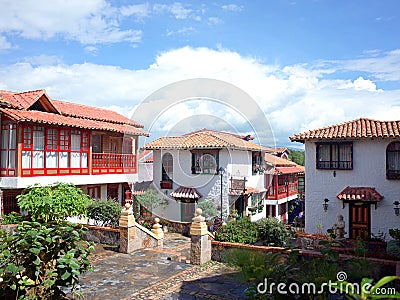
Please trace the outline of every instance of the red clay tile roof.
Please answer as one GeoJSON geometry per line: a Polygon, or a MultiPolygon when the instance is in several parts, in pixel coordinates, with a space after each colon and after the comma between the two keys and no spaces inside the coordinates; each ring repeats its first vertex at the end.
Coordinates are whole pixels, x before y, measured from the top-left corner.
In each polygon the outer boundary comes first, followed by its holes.
{"type": "Polygon", "coordinates": [[[45,90],[38,90],[23,92],[15,92],[0,90],[0,95],[3,101],[15,108],[22,109],[26,109],[28,108],[44,95],[49,98],[46,93],[45,90]]]}
{"type": "Polygon", "coordinates": [[[39,90],[24,92],[15,92],[0,90],[0,104],[5,104],[7,108],[2,108],[1,111],[14,120],[22,122],[30,122],[75,127],[79,128],[100,130],[139,135],[149,136],[148,133],[141,129],[142,125],[115,112],[105,109],[67,102],[60,101],[51,99],[47,94],[45,90],[39,90]],[[44,106],[51,111],[45,112],[28,109],[40,99],[46,101],[41,103],[47,106],[44,106]]]}
{"type": "Polygon", "coordinates": [[[295,166],[297,167],[279,167],[275,168],[275,173],[278,174],[287,174],[300,173],[304,173],[305,170],[304,167],[300,166],[295,166]]]}
{"type": "Polygon", "coordinates": [[[71,117],[55,114],[38,111],[29,111],[5,108],[1,108],[0,111],[12,119],[19,122],[29,122],[47,124],[72,127],[85,129],[110,131],[114,132],[131,134],[136,135],[148,136],[148,133],[140,128],[134,127],[130,125],[126,125],[106,122],[102,121],[92,120],[80,118],[71,117]]]}
{"type": "Polygon", "coordinates": [[[290,137],[291,141],[304,142],[311,139],[323,140],[346,139],[356,139],[380,137],[383,138],[400,138],[400,121],[381,121],[364,118],[360,118],[358,119],[343,123],[312,130],[294,135],[290,137]]]}
{"type": "Polygon", "coordinates": [[[153,163],[153,151],[151,150],[145,150],[139,154],[139,162],[142,163],[153,163]]]}
{"type": "Polygon", "coordinates": [[[185,198],[194,199],[199,199],[203,196],[193,187],[187,187],[181,186],[178,188],[169,195],[175,198],[182,198],[187,199],[185,198]]]}
{"type": "Polygon", "coordinates": [[[278,167],[297,166],[298,165],[294,162],[290,160],[286,159],[273,155],[269,153],[265,153],[264,159],[265,157],[265,162],[269,165],[277,167],[278,167]]]}
{"type": "Polygon", "coordinates": [[[368,187],[352,187],[348,186],[342,191],[337,195],[337,198],[341,200],[351,200],[358,201],[356,200],[367,201],[379,201],[383,199],[383,196],[378,193],[375,189],[376,188],[368,187]]]}
{"type": "Polygon", "coordinates": [[[212,130],[203,129],[203,130],[198,131],[180,136],[166,137],[162,137],[143,146],[143,149],[193,149],[218,149],[222,148],[237,149],[259,151],[266,151],[265,147],[252,143],[241,138],[241,136],[234,134],[212,130]]]}
{"type": "Polygon", "coordinates": [[[113,111],[101,108],[95,107],[79,104],[63,101],[57,100],[51,100],[54,105],[63,115],[77,117],[109,122],[123,124],[128,124],[139,128],[143,128],[143,125],[117,113],[113,111]]]}

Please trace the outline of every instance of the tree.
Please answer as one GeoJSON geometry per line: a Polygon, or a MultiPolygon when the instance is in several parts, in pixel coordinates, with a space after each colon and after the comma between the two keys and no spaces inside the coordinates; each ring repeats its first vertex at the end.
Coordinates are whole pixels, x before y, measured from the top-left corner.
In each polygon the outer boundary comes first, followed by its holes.
{"type": "Polygon", "coordinates": [[[206,219],[214,217],[218,215],[218,211],[213,201],[209,200],[203,200],[198,202],[198,208],[201,208],[202,210],[202,214],[206,219]]]}
{"type": "Polygon", "coordinates": [[[288,158],[297,164],[300,165],[304,166],[305,162],[305,155],[304,151],[292,150],[291,149],[288,158]]]}
{"type": "Polygon", "coordinates": [[[65,183],[55,183],[55,184],[44,186],[37,184],[30,186],[23,191],[21,195],[17,196],[18,203],[21,209],[29,212],[33,221],[46,222],[53,220],[58,221],[65,220],[66,217],[77,216],[86,214],[87,207],[91,202],[90,198],[74,185],[65,183]]]}
{"type": "Polygon", "coordinates": [[[161,206],[165,206],[166,202],[162,199],[161,200],[156,190],[148,190],[146,191],[140,195],[136,195],[136,198],[137,202],[151,212],[156,208],[161,206]]]}

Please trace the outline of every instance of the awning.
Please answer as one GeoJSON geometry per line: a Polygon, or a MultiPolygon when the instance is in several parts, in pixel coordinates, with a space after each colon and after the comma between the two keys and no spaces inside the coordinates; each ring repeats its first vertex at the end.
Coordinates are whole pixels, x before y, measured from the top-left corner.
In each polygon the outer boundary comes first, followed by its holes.
{"type": "Polygon", "coordinates": [[[193,187],[187,187],[181,186],[178,188],[169,195],[172,196],[172,197],[180,199],[190,199],[197,200],[201,198],[203,196],[193,187]]]}
{"type": "Polygon", "coordinates": [[[384,198],[381,194],[376,191],[375,188],[371,187],[352,187],[348,186],[337,195],[338,200],[343,200],[343,202],[364,202],[368,203],[375,204],[384,198]]]}
{"type": "Polygon", "coordinates": [[[275,174],[291,174],[295,173],[296,174],[300,173],[304,173],[304,168],[298,167],[276,167],[275,170],[275,174]]]}
{"type": "Polygon", "coordinates": [[[231,189],[228,194],[231,196],[237,196],[247,194],[247,195],[255,193],[260,193],[262,192],[257,189],[252,187],[246,187],[244,192],[242,188],[242,190],[236,189],[231,189]]]}

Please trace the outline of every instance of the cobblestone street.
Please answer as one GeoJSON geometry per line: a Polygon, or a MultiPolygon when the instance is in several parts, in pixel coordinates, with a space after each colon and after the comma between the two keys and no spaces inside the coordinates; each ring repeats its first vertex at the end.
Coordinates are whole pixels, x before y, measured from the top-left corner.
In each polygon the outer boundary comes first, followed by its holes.
{"type": "MultiPolygon", "coordinates": [[[[177,234],[167,233],[164,240],[164,247],[151,249],[140,250],[130,254],[124,254],[109,250],[97,245],[93,260],[94,272],[88,272],[81,276],[80,286],[81,284],[82,299],[189,299],[245,299],[244,292],[246,285],[237,281],[234,277],[236,271],[225,264],[213,262],[200,266],[191,265],[189,256],[190,250],[190,239],[177,234]]],[[[78,299],[77,296],[69,295],[70,299],[78,299]]]]}

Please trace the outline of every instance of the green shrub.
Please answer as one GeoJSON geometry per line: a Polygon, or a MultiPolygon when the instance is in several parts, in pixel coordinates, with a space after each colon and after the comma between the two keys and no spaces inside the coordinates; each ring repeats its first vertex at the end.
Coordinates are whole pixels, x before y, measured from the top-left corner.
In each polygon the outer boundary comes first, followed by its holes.
{"type": "Polygon", "coordinates": [[[202,217],[203,215],[206,219],[214,217],[218,215],[218,211],[216,207],[212,201],[210,200],[203,200],[198,202],[198,208],[201,208],[202,210],[202,217]]]}
{"type": "Polygon", "coordinates": [[[389,234],[392,238],[396,240],[400,240],[400,229],[389,229],[389,234]]]}
{"type": "Polygon", "coordinates": [[[16,224],[22,221],[23,217],[19,214],[15,212],[12,212],[7,215],[2,215],[2,218],[1,223],[5,225],[6,224],[16,224]]]}
{"type": "Polygon", "coordinates": [[[114,226],[118,226],[119,218],[121,215],[122,206],[119,203],[112,199],[106,200],[95,200],[88,206],[87,210],[87,214],[88,218],[94,220],[95,224],[99,226],[105,226],[109,225],[114,226]]]}
{"type": "Polygon", "coordinates": [[[0,284],[0,299],[7,299],[11,298],[16,299],[59,299],[63,293],[59,287],[71,287],[74,292],[79,279],[79,275],[91,268],[88,256],[93,248],[91,244],[81,239],[83,228],[76,229],[66,222],[50,222],[45,224],[25,221],[19,224],[13,235],[0,231],[0,284]]]}
{"type": "Polygon", "coordinates": [[[231,248],[233,249],[228,249],[225,255],[224,261],[241,269],[241,279],[246,282],[262,282],[266,278],[282,279],[284,275],[285,266],[281,263],[280,259],[280,255],[276,253],[267,252],[263,252],[245,249],[231,248]]]}
{"type": "Polygon", "coordinates": [[[268,218],[262,218],[256,222],[259,233],[259,239],[262,240],[265,245],[281,247],[285,245],[290,236],[290,231],[286,228],[285,224],[284,224],[275,218],[270,217],[268,218]]]}
{"type": "Polygon", "coordinates": [[[398,240],[392,240],[387,243],[387,254],[393,256],[397,258],[400,258],[400,241],[398,240]]]}
{"type": "Polygon", "coordinates": [[[219,241],[232,242],[236,242],[248,244],[252,244],[256,242],[258,238],[258,234],[257,225],[251,221],[249,217],[245,217],[233,223],[230,223],[226,225],[222,226],[216,234],[216,240],[219,241]]]}
{"type": "Polygon", "coordinates": [[[46,222],[53,220],[63,220],[67,217],[78,216],[86,214],[86,208],[91,202],[88,196],[82,192],[83,191],[72,184],[61,183],[57,183],[47,186],[43,186],[36,184],[25,189],[22,194],[17,196],[18,204],[22,210],[28,211],[33,221],[46,222]]]}

